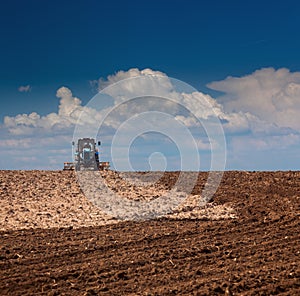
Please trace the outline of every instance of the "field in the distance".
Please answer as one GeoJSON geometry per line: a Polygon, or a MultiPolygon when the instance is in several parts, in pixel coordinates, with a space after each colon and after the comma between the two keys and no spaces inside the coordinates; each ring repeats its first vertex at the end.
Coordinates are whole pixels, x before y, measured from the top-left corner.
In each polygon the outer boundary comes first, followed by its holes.
{"type": "MultiPolygon", "coordinates": [[[[200,173],[189,204],[185,205],[171,217],[142,222],[121,222],[105,214],[88,202],[80,190],[73,172],[19,171],[0,171],[0,295],[155,295],[300,295],[300,172],[225,172],[221,183],[211,203],[201,210],[195,206],[196,197],[200,195],[208,173],[200,173]]],[[[133,198],[155,193],[156,188],[151,188],[146,192],[120,184],[113,174],[108,176],[108,183],[126,197],[133,194],[133,198]]],[[[156,185],[159,190],[169,190],[177,180],[178,172],[164,174],[156,185]]]]}

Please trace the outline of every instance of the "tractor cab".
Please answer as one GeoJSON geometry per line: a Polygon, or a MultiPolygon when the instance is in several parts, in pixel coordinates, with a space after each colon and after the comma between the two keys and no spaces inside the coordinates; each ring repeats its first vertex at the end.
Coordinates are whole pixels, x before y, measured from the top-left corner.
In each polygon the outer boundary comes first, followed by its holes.
{"type": "Polygon", "coordinates": [[[75,169],[78,170],[98,170],[98,166],[99,164],[97,163],[95,155],[96,151],[96,144],[94,139],[90,138],[83,138],[78,140],[77,147],[75,151],[75,169]]]}

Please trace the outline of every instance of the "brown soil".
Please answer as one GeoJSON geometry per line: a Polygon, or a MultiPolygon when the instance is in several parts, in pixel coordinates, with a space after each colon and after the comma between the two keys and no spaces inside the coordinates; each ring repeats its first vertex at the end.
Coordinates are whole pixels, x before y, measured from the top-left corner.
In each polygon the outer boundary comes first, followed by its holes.
{"type": "MultiPolygon", "coordinates": [[[[111,224],[120,222],[117,218],[102,211],[87,199],[83,193],[76,180],[74,172],[66,171],[0,171],[0,190],[1,194],[0,203],[0,230],[40,228],[67,227],[79,228],[85,226],[97,226],[111,224]]],[[[120,196],[132,200],[140,200],[145,202],[158,197],[169,191],[176,182],[178,173],[167,175],[155,181],[157,176],[162,176],[161,173],[145,174],[135,174],[133,177],[143,179],[148,178],[147,183],[144,182],[140,184],[140,180],[129,182],[128,176],[121,175],[113,171],[105,171],[101,173],[103,179],[99,175],[100,172],[85,172],[88,174],[83,177],[88,189],[94,186],[99,180],[105,180],[105,184],[120,196]],[[154,183],[152,177],[156,178],[154,183]]],[[[211,203],[204,207],[199,208],[199,195],[194,194],[187,195],[180,207],[169,217],[185,219],[186,218],[204,218],[216,220],[226,218],[235,218],[235,211],[228,203],[222,204],[211,203]]],[[[102,190],[97,190],[100,198],[103,194],[102,190]]]]}
{"type": "MultiPolygon", "coordinates": [[[[194,215],[165,218],[142,222],[119,222],[97,209],[84,198],[71,172],[8,172],[2,171],[0,175],[0,220],[1,224],[0,241],[0,295],[9,295],[196,295],[300,295],[300,172],[226,172],[212,202],[206,207],[211,209],[210,214],[198,212],[194,215]],[[225,214],[215,217],[217,207],[224,207],[225,214]]],[[[179,173],[165,173],[156,186],[161,190],[171,189],[179,173]]],[[[197,184],[190,197],[199,196],[207,178],[207,173],[200,173],[197,184]]],[[[194,212],[188,205],[177,214],[187,211],[194,212]]]]}

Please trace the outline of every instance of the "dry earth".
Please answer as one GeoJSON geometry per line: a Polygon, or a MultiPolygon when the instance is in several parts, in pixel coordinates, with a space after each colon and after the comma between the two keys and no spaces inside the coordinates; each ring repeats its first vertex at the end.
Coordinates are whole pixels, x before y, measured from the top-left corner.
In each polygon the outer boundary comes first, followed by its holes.
{"type": "MultiPolygon", "coordinates": [[[[86,226],[98,226],[120,222],[116,217],[96,206],[86,196],[80,187],[74,172],[66,171],[2,171],[0,175],[0,230],[35,228],[70,227],[76,228],[86,226]]],[[[134,201],[140,200],[146,202],[155,199],[170,190],[177,178],[167,181],[156,178],[162,173],[135,174],[121,175],[113,171],[105,171],[101,172],[85,172],[84,180],[88,187],[97,190],[100,199],[105,188],[100,189],[94,186],[100,178],[100,173],[105,184],[108,187],[119,196],[134,201]],[[139,180],[144,177],[144,181],[139,180]],[[146,181],[144,176],[148,177],[146,181]]],[[[184,202],[174,209],[173,214],[168,215],[169,218],[191,218],[212,219],[235,218],[235,210],[228,204],[219,205],[210,203],[203,207],[199,207],[200,195],[192,194],[184,194],[184,202]]],[[[114,196],[102,208],[108,207],[114,196]]]]}
{"type": "MultiPolygon", "coordinates": [[[[211,202],[200,208],[201,193],[207,179],[207,173],[199,173],[196,185],[183,204],[167,217],[143,222],[121,221],[103,212],[86,199],[79,187],[73,172],[53,171],[0,171],[0,295],[205,295],[300,295],[300,172],[225,172],[221,183],[211,202]]],[[[150,177],[158,180],[153,184],[146,184],[149,174],[142,173],[123,178],[115,172],[107,172],[102,175],[108,187],[119,195],[132,200],[151,200],[173,188],[179,172],[166,173],[157,178],[157,174],[150,177]],[[133,184],[129,182],[130,178],[139,180],[133,184]]]]}

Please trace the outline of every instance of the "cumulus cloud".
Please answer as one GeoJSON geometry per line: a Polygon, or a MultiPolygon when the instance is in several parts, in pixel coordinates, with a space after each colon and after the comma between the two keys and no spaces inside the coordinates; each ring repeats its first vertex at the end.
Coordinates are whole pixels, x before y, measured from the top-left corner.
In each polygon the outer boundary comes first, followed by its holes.
{"type": "Polygon", "coordinates": [[[207,84],[210,88],[224,93],[225,94],[217,99],[224,106],[224,110],[229,113],[236,112],[248,112],[262,120],[270,124],[274,124],[283,128],[289,128],[300,131],[300,122],[299,118],[300,110],[300,72],[291,72],[287,69],[283,68],[276,70],[273,68],[265,68],[256,71],[249,75],[242,77],[229,77],[221,81],[217,81],[207,84]]]}
{"type": "Polygon", "coordinates": [[[57,132],[65,130],[73,126],[76,122],[80,114],[83,110],[83,106],[81,104],[81,100],[73,96],[72,92],[66,87],[62,87],[58,89],[56,95],[60,100],[58,108],[58,113],[50,113],[45,116],[42,116],[35,112],[28,114],[19,114],[13,117],[7,116],[4,117],[4,126],[8,129],[11,134],[18,135],[26,135],[35,134],[39,132],[45,133],[46,132],[57,132]]]}
{"type": "Polygon", "coordinates": [[[32,88],[30,85],[26,85],[24,86],[19,86],[18,89],[19,92],[30,92],[32,88]]]}
{"type": "MultiPolygon", "coordinates": [[[[171,84],[169,84],[168,76],[165,73],[147,68],[143,70],[139,70],[138,68],[133,68],[126,71],[119,71],[113,75],[109,75],[106,79],[101,78],[97,80],[92,81],[91,84],[94,85],[98,86],[98,91],[100,91],[108,86],[116,83],[123,80],[132,78],[137,77],[145,77],[149,78],[149,76],[152,76],[161,77],[161,82],[166,82],[161,85],[164,89],[166,87],[165,83],[167,82],[169,88],[172,88],[171,84]]],[[[140,88],[142,88],[146,90],[144,91],[149,93],[149,89],[153,89],[153,85],[157,86],[154,81],[155,84],[153,84],[149,83],[149,79],[147,79],[146,85],[140,85],[140,88]]],[[[133,92],[136,85],[134,84],[134,80],[130,81],[132,82],[128,81],[127,85],[127,89],[129,92],[133,92]]],[[[122,91],[125,91],[124,87],[122,91]]]]}
{"type": "MultiPolygon", "coordinates": [[[[105,120],[105,126],[116,129],[127,119],[140,113],[154,110],[173,115],[175,119],[180,121],[190,128],[199,128],[200,124],[196,119],[205,120],[214,117],[219,118],[226,132],[231,133],[256,132],[262,130],[274,130],[279,120],[272,122],[258,112],[264,110],[263,114],[267,113],[267,107],[272,100],[277,107],[277,112],[286,112],[286,105],[290,113],[295,112],[295,100],[300,90],[297,83],[284,84],[282,80],[297,80],[300,75],[294,74],[292,79],[288,71],[284,69],[276,72],[271,69],[266,69],[256,72],[252,75],[241,78],[228,78],[224,81],[210,83],[211,88],[229,92],[218,101],[210,96],[195,90],[186,92],[178,89],[186,89],[185,85],[181,85],[178,81],[172,79],[162,72],[149,69],[140,70],[135,68],[127,71],[120,71],[113,75],[108,76],[106,80],[100,79],[95,82],[102,94],[108,95],[112,100],[112,107],[100,109],[94,104],[83,106],[81,100],[73,95],[70,89],[62,87],[57,90],[56,96],[60,99],[57,113],[51,113],[45,116],[41,116],[35,112],[28,114],[20,114],[13,117],[6,116],[3,123],[12,135],[27,135],[39,133],[63,132],[68,131],[76,125],[97,127],[103,118],[108,115],[105,120]],[[253,93],[258,95],[261,88],[266,89],[263,93],[270,99],[267,103],[262,95],[258,100],[264,108],[257,108],[257,102],[253,99],[253,93]],[[277,81],[281,81],[281,89],[278,85],[277,81]],[[138,92],[139,97],[135,98],[138,92]],[[136,77],[140,79],[130,79],[136,77]],[[130,101],[127,99],[135,99],[130,101]]],[[[292,123],[291,116],[287,116],[292,123]]]]}
{"type": "MultiPolygon", "coordinates": [[[[138,92],[138,98],[145,96],[147,99],[144,98],[140,104],[138,100],[120,106],[109,118],[110,122],[115,128],[130,116],[146,111],[157,110],[171,114],[189,127],[196,127],[200,125],[195,118],[207,120],[213,117],[217,117],[223,122],[223,126],[227,132],[242,132],[250,129],[252,124],[248,123],[253,120],[259,123],[259,119],[250,113],[238,112],[226,112],[222,105],[209,95],[195,90],[187,86],[182,82],[172,79],[162,72],[149,69],[141,70],[135,68],[128,71],[120,71],[113,75],[108,76],[107,80],[100,79],[96,82],[100,91],[114,98],[114,105],[117,106],[123,102],[136,97],[138,92]],[[146,97],[151,93],[152,97],[146,97]],[[182,110],[186,108],[189,112],[182,110]],[[140,79],[130,79],[136,77],[140,79]]],[[[261,121],[262,125],[265,122],[261,121]]]]}
{"type": "MultiPolygon", "coordinates": [[[[104,79],[102,78],[91,82],[103,96],[100,104],[94,102],[83,107],[81,100],[75,96],[69,88],[63,86],[57,90],[56,96],[59,100],[58,111],[43,116],[35,112],[4,117],[4,124],[0,130],[3,135],[4,129],[10,134],[0,140],[0,149],[12,148],[9,153],[19,152],[23,149],[28,152],[19,159],[40,162],[38,148],[47,147],[49,154],[45,163],[49,162],[54,167],[67,160],[67,153],[75,126],[83,126],[84,136],[93,137],[94,133],[89,133],[99,126],[100,122],[105,118],[104,125],[105,131],[101,135],[103,141],[108,143],[116,131],[124,122],[133,117],[148,111],[158,111],[172,115],[174,120],[181,122],[197,136],[196,143],[199,150],[206,151],[219,144],[207,141],[202,124],[214,117],[219,119],[225,132],[230,149],[238,154],[240,150],[249,152],[256,150],[281,149],[280,145],[283,140],[286,147],[297,145],[300,141],[300,123],[298,119],[300,108],[300,72],[292,73],[286,69],[276,70],[272,68],[262,69],[243,77],[229,77],[222,81],[212,82],[208,86],[213,89],[225,93],[216,99],[211,96],[187,87],[161,72],[148,69],[140,70],[135,68],[127,71],[120,71],[104,79]],[[58,148],[58,142],[64,143],[58,148]],[[137,92],[139,97],[135,99],[137,92]],[[130,79],[136,77],[140,79],[130,79]],[[102,103],[107,100],[107,104],[102,103]]],[[[167,127],[171,128],[176,125],[166,120],[160,123],[162,129],[167,127]]],[[[128,123],[129,128],[136,128],[128,123]]],[[[27,91],[31,89],[30,85],[27,91]]]]}

